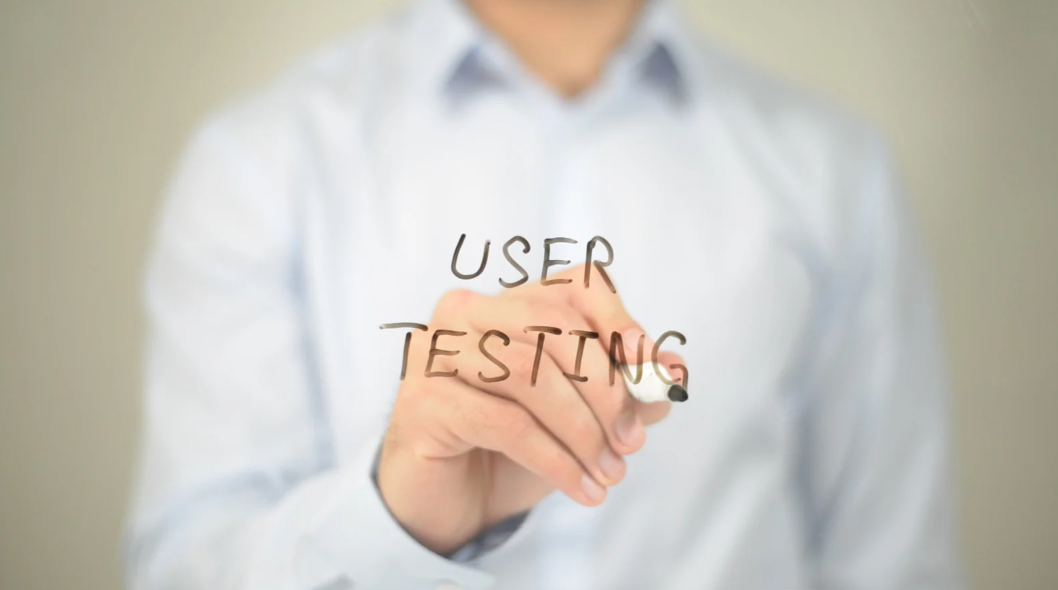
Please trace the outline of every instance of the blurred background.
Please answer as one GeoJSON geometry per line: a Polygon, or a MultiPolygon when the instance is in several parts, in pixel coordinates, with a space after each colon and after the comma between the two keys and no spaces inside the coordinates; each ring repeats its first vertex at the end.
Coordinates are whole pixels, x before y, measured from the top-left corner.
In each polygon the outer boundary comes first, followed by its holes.
{"type": "MultiPolygon", "coordinates": [[[[142,320],[138,297],[146,249],[162,190],[193,125],[209,110],[273,78],[291,60],[395,6],[393,0],[185,0],[155,3],[132,0],[0,0],[0,589],[120,588],[118,549],[138,427],[142,320]]],[[[1058,0],[683,0],[687,12],[705,33],[771,71],[833,98],[876,124],[893,142],[928,242],[939,285],[955,402],[963,549],[975,589],[1058,589],[1058,200],[1058,0]]]]}

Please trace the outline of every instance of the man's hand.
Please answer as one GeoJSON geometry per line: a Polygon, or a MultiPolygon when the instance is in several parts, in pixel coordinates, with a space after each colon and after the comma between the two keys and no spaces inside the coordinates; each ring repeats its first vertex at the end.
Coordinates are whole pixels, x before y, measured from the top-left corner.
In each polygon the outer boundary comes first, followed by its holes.
{"type": "MultiPolygon", "coordinates": [[[[502,371],[478,351],[463,345],[459,357],[435,355],[431,371],[459,371],[455,377],[425,378],[422,368],[426,366],[431,338],[414,337],[408,355],[408,372],[400,387],[381,452],[378,487],[391,513],[415,539],[441,555],[460,547],[485,528],[528,509],[556,488],[586,507],[603,503],[609,486],[617,484],[626,475],[623,456],[636,452],[645,442],[644,425],[662,420],[672,407],[669,402],[641,404],[628,395],[619,368],[614,384],[610,385],[609,337],[614,332],[622,333],[628,362],[635,363],[639,338],[643,331],[625,310],[619,298],[596,278],[588,289],[582,285],[583,265],[551,277],[574,279],[569,284],[532,284],[507,290],[495,298],[460,290],[447,293],[439,303],[430,322],[431,328],[466,332],[459,342],[477,344],[488,330],[499,330],[511,338],[507,346],[499,336],[488,339],[487,349],[510,369],[509,379],[484,383],[478,375],[495,376],[502,371]],[[525,332],[527,326],[560,327],[562,335],[546,334],[535,385],[531,385],[539,332],[525,332]],[[563,373],[576,374],[578,339],[569,330],[595,331],[600,338],[586,340],[579,371],[588,381],[573,381],[563,373]]],[[[683,362],[676,354],[665,352],[658,356],[664,366],[683,362]]],[[[653,343],[648,337],[644,345],[644,362],[648,362],[653,343]]]]}

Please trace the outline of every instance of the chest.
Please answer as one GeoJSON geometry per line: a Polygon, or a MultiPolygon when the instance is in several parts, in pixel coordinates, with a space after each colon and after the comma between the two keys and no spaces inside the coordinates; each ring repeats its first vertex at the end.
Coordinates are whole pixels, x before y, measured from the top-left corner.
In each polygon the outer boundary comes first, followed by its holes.
{"type": "Polygon", "coordinates": [[[758,537],[774,540],[789,533],[789,511],[784,493],[796,443],[788,392],[817,295],[788,222],[780,216],[768,182],[714,150],[707,140],[653,124],[565,140],[525,124],[511,124],[498,134],[466,129],[474,142],[455,142],[446,150],[436,137],[420,143],[377,148],[388,155],[355,179],[335,166],[317,214],[308,220],[306,259],[315,261],[305,285],[316,322],[311,333],[338,463],[380,440],[400,379],[404,331],[381,331],[380,324],[403,322],[428,324],[437,300],[454,287],[494,294],[520,275],[504,256],[503,244],[515,235],[525,238],[529,251],[516,243],[507,252],[536,282],[545,261],[544,239],[562,237],[576,242],[552,244],[548,258],[583,263],[592,237],[603,236],[614,251],[608,270],[625,306],[653,337],[674,330],[686,337],[685,346],[669,341],[687,361],[690,401],[676,406],[668,419],[650,429],[646,448],[629,458],[628,475],[602,509],[587,513],[558,497],[541,506],[538,537],[593,537],[596,550],[612,556],[643,549],[625,530],[653,536],[657,564],[718,528],[745,531],[744,539],[759,553],[758,537]],[[451,269],[457,242],[466,235],[457,266],[466,274],[478,270],[486,240],[492,244],[482,273],[469,281],[458,278],[451,269]],[[656,523],[685,523],[652,530],[656,523]]]}
{"type": "Polygon", "coordinates": [[[430,135],[421,143],[379,147],[378,164],[356,178],[335,168],[318,214],[308,229],[307,259],[320,260],[306,283],[318,323],[312,332],[338,462],[378,442],[400,381],[404,332],[379,330],[381,324],[401,322],[428,324],[437,301],[448,289],[463,288],[494,295],[519,274],[504,256],[503,244],[514,236],[524,237],[530,251],[516,243],[507,251],[535,282],[541,277],[545,238],[565,237],[577,242],[552,244],[549,258],[583,263],[590,239],[602,235],[613,249],[609,271],[625,306],[653,337],[675,330],[687,338],[684,346],[668,341],[687,361],[690,401],[675,407],[669,418],[649,431],[647,447],[629,459],[629,474],[601,510],[571,519],[578,507],[556,505],[548,529],[553,533],[574,522],[577,535],[595,534],[600,548],[620,555],[624,529],[649,530],[652,522],[683,522],[687,525],[654,531],[660,557],[712,529],[710,519],[748,519],[724,527],[752,527],[751,516],[784,510],[782,496],[796,444],[787,391],[817,294],[787,221],[779,215],[769,183],[701,138],[654,123],[565,139],[524,123],[511,123],[499,132],[463,130],[475,140],[445,146],[430,135]],[[461,280],[451,270],[456,244],[466,235],[457,266],[464,274],[477,271],[486,239],[492,244],[483,272],[471,280],[461,280]]]}

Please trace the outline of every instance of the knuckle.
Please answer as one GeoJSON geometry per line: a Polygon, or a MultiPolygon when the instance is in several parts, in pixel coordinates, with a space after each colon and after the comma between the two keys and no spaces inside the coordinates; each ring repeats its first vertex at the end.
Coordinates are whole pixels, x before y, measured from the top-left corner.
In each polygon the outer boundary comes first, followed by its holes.
{"type": "Polygon", "coordinates": [[[533,325],[541,325],[561,328],[566,324],[565,315],[560,310],[553,306],[548,304],[536,301],[527,301],[524,303],[526,316],[533,325]]]}
{"type": "Polygon", "coordinates": [[[411,383],[409,387],[401,391],[393,407],[393,415],[401,414],[421,418],[437,415],[435,406],[438,402],[440,392],[427,390],[424,383],[411,383]]]}
{"type": "Polygon", "coordinates": [[[609,312],[606,319],[613,329],[623,334],[636,333],[634,332],[642,333],[642,330],[635,321],[620,309],[614,309],[609,312]]]}
{"type": "Polygon", "coordinates": [[[579,262],[562,269],[560,272],[554,274],[554,277],[569,278],[573,278],[576,284],[576,277],[584,274],[585,263],[579,262]]]}
{"type": "Polygon", "coordinates": [[[542,459],[544,469],[556,483],[559,487],[572,488],[579,487],[579,481],[582,471],[576,460],[560,448],[555,448],[542,459]]]}
{"type": "Polygon", "coordinates": [[[594,446],[601,446],[602,438],[599,431],[599,425],[593,416],[584,416],[580,415],[572,418],[570,426],[572,434],[576,440],[584,444],[590,443],[594,446]]]}
{"type": "Polygon", "coordinates": [[[394,401],[394,411],[405,405],[417,403],[422,391],[422,385],[416,378],[409,378],[401,383],[398,389],[396,397],[394,401]]]}
{"type": "Polygon", "coordinates": [[[570,473],[572,470],[568,466],[567,459],[561,450],[556,448],[545,453],[539,458],[541,470],[546,473],[554,480],[561,485],[571,480],[570,473]]]}
{"type": "Polygon", "coordinates": [[[465,308],[470,299],[474,295],[471,291],[464,289],[453,289],[445,293],[441,298],[436,309],[439,315],[445,315],[457,312],[465,308]]]}
{"type": "Polygon", "coordinates": [[[512,403],[510,404],[505,404],[495,413],[493,426],[508,440],[519,440],[526,436],[535,426],[535,421],[529,413],[518,405],[512,403]]]}
{"type": "Polygon", "coordinates": [[[528,383],[531,379],[535,363],[535,350],[527,347],[529,350],[524,349],[511,360],[509,362],[509,369],[512,376],[520,382],[528,383]]]}

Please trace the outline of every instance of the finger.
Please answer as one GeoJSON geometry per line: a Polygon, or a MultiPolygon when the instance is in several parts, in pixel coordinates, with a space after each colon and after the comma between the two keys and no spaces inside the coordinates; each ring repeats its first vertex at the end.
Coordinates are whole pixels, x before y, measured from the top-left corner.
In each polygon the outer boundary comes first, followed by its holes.
{"type": "MultiPolygon", "coordinates": [[[[613,450],[621,454],[631,454],[640,449],[645,441],[645,431],[623,382],[611,368],[610,358],[598,333],[586,328],[590,322],[575,309],[567,305],[529,297],[499,298],[470,295],[463,299],[471,328],[484,332],[496,328],[513,340],[533,345],[540,359],[549,356],[560,369],[562,374],[571,381],[602,427],[613,450]]],[[[539,367],[533,374],[539,380],[539,367]]],[[[532,374],[528,382],[535,387],[532,374]]]]}
{"type": "Polygon", "coordinates": [[[659,422],[668,416],[672,408],[672,402],[666,401],[650,403],[644,403],[637,401],[635,403],[637,415],[644,426],[650,426],[659,422]]]}
{"type": "Polygon", "coordinates": [[[615,485],[625,476],[625,461],[612,450],[606,433],[585,398],[550,355],[545,352],[536,360],[536,347],[522,342],[506,340],[495,330],[486,336],[475,332],[468,333],[468,341],[478,343],[479,353],[470,355],[465,359],[446,358],[442,366],[458,365],[458,378],[468,385],[518,403],[527,410],[574,455],[589,473],[602,485],[615,485]],[[533,374],[536,374],[536,384],[532,385],[533,374]]]}
{"type": "MultiPolygon", "coordinates": [[[[628,395],[625,385],[625,376],[626,372],[634,377],[638,369],[624,365],[618,366],[614,364],[621,359],[615,359],[610,349],[604,352],[600,350],[594,354],[600,355],[601,360],[596,362],[596,366],[606,366],[608,373],[614,373],[619,386],[625,393],[622,398],[623,402],[614,423],[617,436],[634,451],[645,443],[646,433],[644,427],[657,423],[666,417],[671,410],[671,402],[667,401],[648,403],[641,402],[628,395]]],[[[669,351],[657,351],[657,364],[665,369],[675,383],[686,385],[687,370],[685,362],[680,355],[669,351]]],[[[644,364],[652,363],[650,359],[653,355],[653,344],[649,352],[644,351],[645,358],[644,364]]],[[[606,415],[609,410],[604,407],[595,411],[601,415],[606,415]]],[[[665,339],[663,345],[669,340],[665,339]]]]}
{"type": "MultiPolygon", "coordinates": [[[[624,357],[612,357],[610,350],[618,343],[609,341],[592,329],[593,338],[586,338],[583,330],[571,331],[567,340],[552,339],[549,350],[570,379],[578,381],[577,387],[606,431],[612,447],[622,454],[630,454],[639,450],[645,442],[646,436],[642,416],[637,412],[635,400],[628,393],[623,376],[624,370],[616,364],[624,357]]],[[[562,307],[563,303],[550,305],[547,300],[534,299],[531,290],[525,298],[530,304],[543,308],[556,308],[579,325],[588,325],[594,323],[574,308],[562,307]]],[[[637,339],[636,347],[643,344],[637,339]]]]}
{"type": "Polygon", "coordinates": [[[453,449],[481,448],[501,453],[527,470],[546,480],[574,500],[586,506],[597,506],[606,498],[606,488],[597,483],[593,477],[585,471],[577,460],[527,409],[512,401],[488,394],[457,380],[446,380],[445,385],[432,389],[430,395],[422,397],[418,406],[423,418],[441,426],[441,432],[437,433],[453,449]]]}
{"type": "MultiPolygon", "coordinates": [[[[637,414],[644,425],[648,426],[656,423],[667,417],[672,408],[672,403],[668,401],[646,403],[636,400],[635,404],[637,414]]],[[[676,353],[669,351],[661,351],[658,355],[658,364],[666,369],[676,383],[685,384],[687,375],[683,359],[676,353]]]]}
{"type": "Polygon", "coordinates": [[[622,374],[622,370],[613,363],[601,338],[587,338],[584,331],[570,331],[564,346],[558,347],[560,356],[555,358],[568,378],[574,381],[579,391],[604,429],[612,447],[622,454],[630,454],[639,450],[645,442],[646,434],[641,420],[636,412],[634,400],[628,393],[622,374]]]}
{"type": "Polygon", "coordinates": [[[614,333],[619,334],[623,348],[616,351],[622,354],[625,362],[635,364],[649,360],[649,355],[654,343],[626,309],[603,268],[581,264],[554,275],[549,281],[570,281],[558,283],[544,284],[540,282],[510,290],[512,297],[520,296],[535,299],[543,299],[556,304],[561,303],[570,305],[588,320],[593,330],[601,334],[601,343],[608,348],[614,333]],[[638,346],[642,337],[642,347],[638,346]]]}
{"type": "MultiPolygon", "coordinates": [[[[604,341],[602,337],[586,341],[581,355],[581,368],[577,367],[579,338],[568,331],[562,334],[525,330],[529,325],[534,330],[563,331],[563,327],[589,325],[593,323],[568,304],[568,299],[542,298],[543,290],[524,289],[520,297],[490,297],[467,291],[453,291],[443,298],[432,323],[445,326],[458,325],[483,332],[495,329],[514,340],[539,345],[539,338],[544,337],[541,351],[551,356],[566,374],[587,378],[575,387],[588,404],[606,433],[613,450],[626,455],[636,452],[645,442],[644,416],[656,420],[655,410],[643,415],[627,392],[619,369],[614,370],[614,383],[610,382],[612,371],[610,349],[619,343],[604,341]]],[[[631,340],[638,353],[627,356],[633,363],[649,361],[652,343],[644,337],[631,340]]],[[[619,355],[617,360],[623,360],[626,355],[619,355]]]]}
{"type": "Polygon", "coordinates": [[[687,376],[688,378],[686,363],[682,357],[677,353],[670,351],[659,351],[657,361],[659,366],[663,367],[671,377],[674,382],[683,385],[686,389],[688,385],[687,376]]]}
{"type": "MultiPolygon", "coordinates": [[[[446,293],[438,304],[431,325],[451,329],[463,329],[473,327],[482,332],[497,329],[514,339],[533,343],[537,341],[542,330],[536,328],[550,328],[561,333],[574,329],[596,332],[601,345],[608,350],[615,331],[619,334],[633,353],[627,358],[630,363],[646,362],[654,342],[648,338],[640,339],[645,334],[635,321],[631,319],[618,298],[603,287],[590,289],[577,288],[567,289],[565,285],[542,287],[538,285],[508,290],[520,292],[520,296],[491,297],[464,290],[456,290],[446,293]],[[577,294],[590,291],[590,295],[577,294]]],[[[571,354],[576,352],[576,339],[572,339],[566,346],[571,354]]]]}

